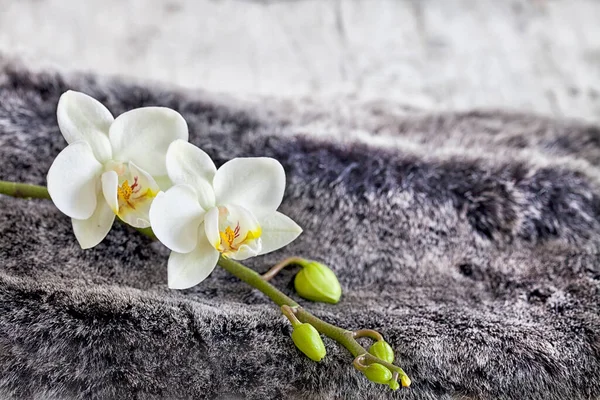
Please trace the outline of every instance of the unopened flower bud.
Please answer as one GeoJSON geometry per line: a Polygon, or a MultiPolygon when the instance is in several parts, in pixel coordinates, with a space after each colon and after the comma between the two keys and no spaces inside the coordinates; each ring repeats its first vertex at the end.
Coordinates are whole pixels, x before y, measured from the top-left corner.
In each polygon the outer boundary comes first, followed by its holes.
{"type": "Polygon", "coordinates": [[[326,354],[324,344],[318,331],[309,323],[302,323],[295,326],[291,336],[293,341],[297,348],[314,361],[320,361],[326,354]]]}
{"type": "Polygon", "coordinates": [[[399,384],[396,380],[390,380],[389,383],[388,382],[390,388],[394,391],[398,389],[399,389],[400,385],[399,384]]]}
{"type": "Polygon", "coordinates": [[[409,377],[405,375],[402,375],[401,378],[401,383],[403,387],[409,387],[411,385],[411,381],[409,377]]]}
{"type": "Polygon", "coordinates": [[[341,296],[342,290],[338,280],[334,272],[325,265],[314,261],[308,261],[304,263],[300,263],[303,267],[301,271],[296,275],[294,283],[297,293],[302,297],[309,300],[334,304],[338,303],[341,296]]]}
{"type": "Polygon", "coordinates": [[[374,343],[369,349],[369,353],[378,358],[389,363],[393,363],[394,359],[394,354],[393,350],[389,344],[385,340],[381,340],[374,343]]]}
{"type": "Polygon", "coordinates": [[[380,364],[374,363],[368,366],[363,372],[366,377],[371,381],[377,383],[383,384],[387,384],[392,378],[392,372],[386,367],[380,364]]]}

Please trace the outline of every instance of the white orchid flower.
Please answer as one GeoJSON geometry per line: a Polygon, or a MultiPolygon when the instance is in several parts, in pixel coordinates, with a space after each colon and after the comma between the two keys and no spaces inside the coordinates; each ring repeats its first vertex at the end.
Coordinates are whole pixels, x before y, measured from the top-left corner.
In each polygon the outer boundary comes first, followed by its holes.
{"type": "Polygon", "coordinates": [[[220,255],[233,259],[242,260],[276,250],[288,244],[299,236],[302,230],[293,220],[276,210],[282,202],[285,186],[285,172],[280,163],[273,158],[238,158],[228,161],[217,170],[212,160],[204,151],[182,140],[177,140],[171,144],[167,152],[166,163],[168,175],[175,186],[157,195],[150,209],[150,219],[154,233],[160,241],[172,250],[168,263],[168,283],[170,288],[179,289],[189,288],[203,281],[215,268],[220,255]]]}
{"type": "Polygon", "coordinates": [[[90,96],[79,92],[67,91],[60,98],[57,109],[58,124],[68,146],[59,153],[50,168],[47,178],[49,194],[59,210],[71,218],[75,236],[83,249],[90,248],[101,242],[108,233],[117,215],[125,222],[135,227],[142,228],[150,226],[148,214],[151,202],[160,190],[157,181],[166,178],[165,156],[169,145],[176,139],[188,140],[188,126],[180,114],[168,108],[156,107],[140,108],[123,113],[115,119],[107,108],[90,96]]]}

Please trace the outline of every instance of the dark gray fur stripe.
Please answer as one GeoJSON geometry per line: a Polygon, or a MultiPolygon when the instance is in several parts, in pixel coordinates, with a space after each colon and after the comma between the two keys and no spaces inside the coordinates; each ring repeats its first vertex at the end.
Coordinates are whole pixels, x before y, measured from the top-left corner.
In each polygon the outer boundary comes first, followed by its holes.
{"type": "MultiPolygon", "coordinates": [[[[0,178],[44,184],[48,166],[65,144],[57,128],[55,113],[58,96],[67,89],[83,90],[106,104],[115,114],[144,105],[164,105],[179,110],[190,124],[191,141],[206,150],[218,164],[237,156],[273,156],[282,162],[289,177],[283,211],[301,224],[306,232],[286,249],[248,263],[261,272],[285,256],[302,255],[326,262],[337,272],[345,292],[340,305],[306,304],[320,316],[349,328],[378,328],[393,346],[414,383],[411,389],[393,393],[368,382],[352,368],[350,354],[326,339],[328,357],[318,365],[303,357],[292,345],[289,325],[267,298],[218,269],[198,287],[181,292],[166,289],[166,248],[118,224],[99,247],[86,251],[79,250],[71,231],[70,221],[46,201],[27,201],[0,197],[0,394],[2,398],[103,399],[247,398],[348,399],[385,398],[428,399],[591,399],[600,397],[600,207],[597,163],[600,159],[600,132],[596,126],[500,112],[445,113],[391,112],[393,105],[366,105],[348,119],[326,108],[268,100],[246,104],[222,97],[81,75],[65,77],[52,73],[32,73],[6,65],[0,74],[0,178]],[[334,127],[333,136],[344,139],[348,130],[371,132],[373,140],[391,137],[387,149],[359,142],[316,137],[320,126],[334,127]]],[[[273,281],[291,296],[293,271],[287,271],[273,281]]]]}

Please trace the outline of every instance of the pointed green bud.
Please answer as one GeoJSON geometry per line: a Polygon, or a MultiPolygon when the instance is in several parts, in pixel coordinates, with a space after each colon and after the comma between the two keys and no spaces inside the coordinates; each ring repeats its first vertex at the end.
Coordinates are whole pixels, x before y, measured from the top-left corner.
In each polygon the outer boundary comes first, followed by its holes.
{"type": "Polygon", "coordinates": [[[369,353],[378,358],[391,364],[394,360],[394,353],[392,347],[385,341],[381,340],[374,343],[369,349],[369,353]]]}
{"type": "Polygon", "coordinates": [[[396,391],[400,387],[399,383],[395,380],[390,380],[389,383],[389,387],[394,391],[396,391]]]}
{"type": "Polygon", "coordinates": [[[405,375],[402,375],[401,378],[401,383],[403,387],[409,387],[411,385],[411,381],[409,377],[405,375]]]}
{"type": "Polygon", "coordinates": [[[320,361],[326,354],[324,344],[318,331],[309,323],[302,323],[295,326],[291,336],[293,341],[297,348],[314,361],[320,361]]]}
{"type": "Polygon", "coordinates": [[[334,304],[338,303],[342,294],[342,290],[338,280],[334,272],[325,265],[314,261],[308,261],[300,264],[304,267],[296,275],[294,283],[297,293],[302,297],[309,300],[334,304]]]}
{"type": "Polygon", "coordinates": [[[368,366],[363,372],[366,377],[371,381],[377,383],[383,384],[387,384],[392,378],[392,372],[386,367],[380,364],[374,363],[368,366]]]}

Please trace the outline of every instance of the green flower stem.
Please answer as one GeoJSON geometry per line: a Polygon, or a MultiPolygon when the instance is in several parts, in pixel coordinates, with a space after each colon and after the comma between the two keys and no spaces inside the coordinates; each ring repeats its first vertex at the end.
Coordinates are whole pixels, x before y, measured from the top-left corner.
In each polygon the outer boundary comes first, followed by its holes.
{"type": "Polygon", "coordinates": [[[282,305],[281,308],[282,313],[287,317],[291,324],[294,328],[298,325],[302,324],[301,323],[296,316],[294,311],[291,307],[287,305],[282,305]]]}
{"type": "MultiPolygon", "coordinates": [[[[241,280],[264,293],[280,307],[286,305],[292,309],[297,319],[305,323],[309,323],[314,327],[322,334],[334,340],[342,345],[355,357],[359,357],[368,364],[375,363],[382,364],[392,371],[397,372],[403,386],[410,386],[410,380],[403,370],[397,366],[386,362],[368,353],[366,349],[355,340],[355,332],[344,329],[331,324],[315,316],[301,307],[292,299],[262,278],[262,276],[253,270],[233,260],[222,257],[219,258],[218,265],[241,280]]],[[[359,331],[358,332],[365,333],[365,331],[359,331]]]]}
{"type": "Polygon", "coordinates": [[[298,265],[302,265],[299,263],[306,260],[299,257],[291,257],[281,261],[281,262],[277,264],[270,269],[266,273],[262,274],[262,278],[266,281],[270,280],[274,277],[283,269],[289,265],[295,264],[298,265]]]}
{"type": "Polygon", "coordinates": [[[50,197],[47,188],[43,186],[28,184],[5,181],[0,180],[0,194],[8,195],[13,197],[22,198],[50,199],[50,197]]]}
{"type": "Polygon", "coordinates": [[[280,291],[275,287],[263,279],[260,274],[236,261],[221,256],[218,261],[218,265],[239,279],[262,292],[266,295],[279,306],[287,305],[293,308],[300,306],[295,301],[280,291]]]}
{"type": "Polygon", "coordinates": [[[362,329],[354,332],[354,337],[357,338],[364,337],[368,337],[376,341],[382,341],[383,339],[382,335],[378,332],[370,329],[362,329]]]}
{"type": "MultiPolygon", "coordinates": [[[[377,363],[384,365],[392,371],[397,372],[403,386],[409,386],[411,381],[400,367],[386,362],[368,353],[368,351],[355,340],[356,333],[336,326],[326,322],[300,307],[299,304],[272,285],[259,274],[253,270],[231,259],[220,257],[218,265],[239,279],[262,292],[279,306],[288,306],[298,320],[305,323],[309,323],[322,334],[334,340],[344,346],[355,358],[360,356],[359,362],[366,362],[366,364],[377,363]]],[[[0,181],[0,193],[14,197],[27,198],[50,199],[47,189],[42,186],[4,181],[0,181]]],[[[138,229],[139,232],[153,239],[156,238],[150,228],[138,229]]],[[[278,265],[283,265],[280,269],[295,261],[295,259],[288,259],[278,265]]],[[[365,330],[356,332],[365,333],[365,330]]]]}
{"type": "Polygon", "coordinates": [[[233,260],[222,257],[219,258],[218,265],[241,280],[264,293],[279,306],[287,305],[294,311],[294,315],[302,322],[306,322],[312,325],[321,333],[345,346],[355,357],[368,352],[354,339],[354,332],[337,327],[322,320],[316,317],[302,308],[292,299],[264,280],[262,276],[251,269],[233,260]]]}

